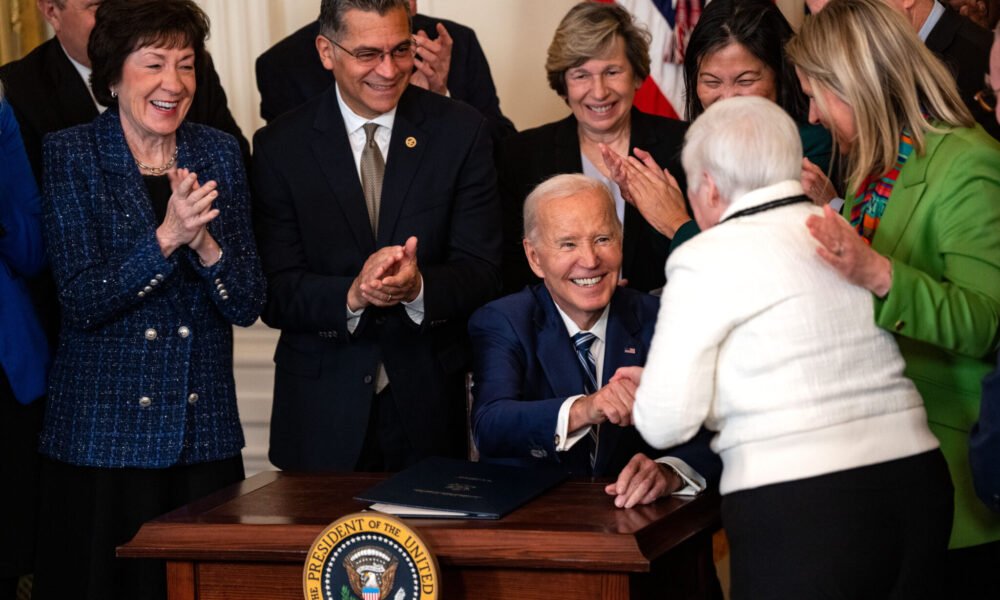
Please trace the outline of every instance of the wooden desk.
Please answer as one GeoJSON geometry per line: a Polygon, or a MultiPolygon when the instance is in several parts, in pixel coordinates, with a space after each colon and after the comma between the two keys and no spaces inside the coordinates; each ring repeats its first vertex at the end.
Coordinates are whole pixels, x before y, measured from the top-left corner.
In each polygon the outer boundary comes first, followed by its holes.
{"type": "MultiPolygon", "coordinates": [[[[407,519],[436,554],[441,570],[442,598],[483,600],[553,598],[632,600],[651,598],[708,598],[715,585],[711,535],[719,526],[718,496],[662,500],[651,506],[617,510],[603,491],[603,483],[569,481],[498,521],[407,519]]],[[[166,559],[169,600],[221,600],[225,599],[302,600],[302,565],[311,544],[326,525],[342,516],[368,507],[351,498],[386,476],[378,474],[303,474],[267,472],[145,524],[135,538],[117,550],[120,557],[166,559]]]]}

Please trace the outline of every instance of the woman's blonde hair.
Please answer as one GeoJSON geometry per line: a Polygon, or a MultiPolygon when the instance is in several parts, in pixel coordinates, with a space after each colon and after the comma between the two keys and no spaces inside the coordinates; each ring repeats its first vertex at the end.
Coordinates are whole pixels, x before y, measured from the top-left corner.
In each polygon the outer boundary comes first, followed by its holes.
{"type": "Polygon", "coordinates": [[[573,6],[559,24],[549,47],[545,66],[550,87],[563,97],[567,95],[565,75],[568,70],[579,66],[593,58],[603,56],[611,47],[616,37],[621,37],[624,42],[626,56],[632,68],[636,83],[640,83],[649,75],[650,69],[649,47],[651,35],[637,23],[627,10],[615,4],[587,1],[573,6]]]}
{"type": "Polygon", "coordinates": [[[786,46],[787,55],[809,82],[820,114],[829,115],[828,107],[819,92],[825,90],[834,94],[853,109],[857,137],[848,155],[848,181],[857,186],[866,176],[887,173],[896,162],[900,134],[905,126],[912,134],[915,153],[922,154],[925,148],[925,134],[929,131],[939,132],[950,127],[971,127],[976,123],[959,96],[954,78],[946,66],[929,51],[902,16],[882,0],[833,0],[819,13],[806,19],[800,31],[786,46]]]}

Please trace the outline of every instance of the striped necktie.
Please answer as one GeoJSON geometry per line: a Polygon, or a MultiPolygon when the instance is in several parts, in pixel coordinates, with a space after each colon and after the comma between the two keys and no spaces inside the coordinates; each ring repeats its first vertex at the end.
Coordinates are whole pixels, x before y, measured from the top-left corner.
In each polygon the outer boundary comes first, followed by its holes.
{"type": "MultiPolygon", "coordinates": [[[[593,343],[597,338],[593,333],[582,331],[575,334],[572,338],[582,370],[585,375],[584,388],[585,395],[595,393],[599,388],[596,373],[596,363],[590,350],[593,343]]],[[[588,435],[591,445],[589,456],[592,473],[595,466],[598,451],[599,431],[599,424],[591,425],[588,435]]]]}

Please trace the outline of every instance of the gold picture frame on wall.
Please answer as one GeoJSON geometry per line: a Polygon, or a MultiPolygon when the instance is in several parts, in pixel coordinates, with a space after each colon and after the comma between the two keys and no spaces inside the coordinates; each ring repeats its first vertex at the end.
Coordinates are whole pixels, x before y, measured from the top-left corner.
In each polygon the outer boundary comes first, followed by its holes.
{"type": "Polygon", "coordinates": [[[47,38],[46,24],[39,14],[34,0],[0,0],[0,65],[20,58],[47,38]]]}

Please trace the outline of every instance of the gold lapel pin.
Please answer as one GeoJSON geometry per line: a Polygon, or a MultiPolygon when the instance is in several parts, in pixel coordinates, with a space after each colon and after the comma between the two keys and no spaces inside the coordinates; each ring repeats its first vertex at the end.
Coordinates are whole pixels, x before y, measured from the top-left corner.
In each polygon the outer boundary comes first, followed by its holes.
{"type": "Polygon", "coordinates": [[[407,137],[405,141],[405,145],[409,148],[413,148],[417,145],[417,141],[415,137],[409,136],[411,137],[407,137]]]}

